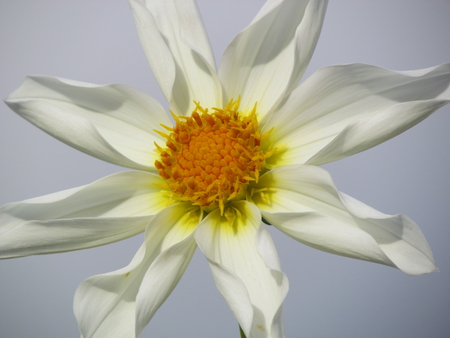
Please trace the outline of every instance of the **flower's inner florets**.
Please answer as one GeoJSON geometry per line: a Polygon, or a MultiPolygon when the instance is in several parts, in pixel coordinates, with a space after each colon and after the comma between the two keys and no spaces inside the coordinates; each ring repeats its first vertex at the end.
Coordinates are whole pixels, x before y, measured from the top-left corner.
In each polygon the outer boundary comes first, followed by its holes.
{"type": "Polygon", "coordinates": [[[195,205],[204,207],[219,206],[223,214],[225,202],[245,196],[245,188],[250,181],[258,181],[259,175],[264,165],[265,160],[272,152],[265,153],[260,150],[262,141],[267,135],[260,136],[256,114],[256,106],[250,114],[244,116],[238,111],[239,101],[231,101],[224,109],[212,108],[214,112],[210,113],[196,102],[196,107],[190,117],[174,116],[176,124],[174,128],[162,126],[171,132],[170,135],[157,131],[167,139],[165,150],[157,145],[161,160],[156,160],[155,164],[160,176],[166,180],[168,186],[175,194],[175,199],[183,201],[190,201],[195,205]]]}

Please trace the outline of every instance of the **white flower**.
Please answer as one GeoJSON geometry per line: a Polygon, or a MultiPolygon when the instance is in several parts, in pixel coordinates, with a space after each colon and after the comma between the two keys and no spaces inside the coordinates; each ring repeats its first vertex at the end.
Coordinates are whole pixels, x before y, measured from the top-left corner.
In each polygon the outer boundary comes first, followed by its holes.
{"type": "Polygon", "coordinates": [[[139,334],[176,285],[198,245],[210,264],[216,284],[248,337],[283,337],[281,306],[288,288],[287,279],[281,271],[276,251],[261,218],[300,242],[328,252],[392,266],[414,276],[436,270],[432,254],[418,226],[407,217],[385,215],[336,190],[328,174],[317,166],[370,148],[408,129],[448,102],[450,98],[450,64],[412,72],[394,72],[367,65],[334,66],[319,70],[297,87],[317,42],[326,8],[326,1],[268,1],[246,29],[236,36],[225,52],[218,72],[195,4],[190,1],[148,1],[144,4],[130,0],[140,38],[149,62],[174,115],[176,127],[159,103],[136,89],[120,85],[99,86],[49,77],[31,77],[5,101],[13,110],[52,136],[95,157],[136,170],[111,175],[89,185],[5,206],[0,209],[0,257],[5,258],[82,249],[114,242],[145,231],[146,240],[128,267],[114,272],[89,278],[80,285],[75,298],[75,312],[83,337],[133,337],[139,334]],[[215,133],[215,143],[209,135],[197,145],[193,140],[209,126],[215,133]],[[192,146],[190,153],[183,153],[183,144],[192,146]]]}

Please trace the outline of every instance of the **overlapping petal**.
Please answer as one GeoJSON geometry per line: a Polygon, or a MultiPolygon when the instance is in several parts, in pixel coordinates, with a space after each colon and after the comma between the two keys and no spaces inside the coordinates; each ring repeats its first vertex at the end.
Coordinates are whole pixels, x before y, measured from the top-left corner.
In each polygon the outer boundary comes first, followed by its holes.
{"type": "Polygon", "coordinates": [[[212,212],[200,223],[196,231],[195,236],[198,245],[207,258],[217,286],[230,307],[247,337],[283,337],[283,326],[281,314],[281,307],[288,288],[288,280],[281,270],[277,254],[270,236],[261,221],[261,214],[256,206],[246,201],[235,202],[221,217],[219,208],[212,212]]]}
{"type": "Polygon", "coordinates": [[[153,174],[137,171],[129,171],[114,174],[87,185],[20,202],[7,204],[0,208],[0,258],[7,258],[18,257],[36,254],[46,254],[83,249],[103,245],[127,238],[143,232],[151,217],[162,209],[167,206],[168,199],[155,184],[161,184],[161,178],[153,174]]]}
{"type": "Polygon", "coordinates": [[[258,113],[262,115],[269,113],[276,107],[279,102],[295,88],[304,72],[309,62],[317,42],[321,29],[328,1],[314,0],[283,0],[281,1],[268,1],[263,7],[249,26],[236,36],[227,48],[221,62],[219,73],[228,99],[241,97],[241,108],[245,111],[251,110],[256,102],[258,103],[258,113]]]}
{"type": "Polygon", "coordinates": [[[418,275],[431,272],[436,270],[432,253],[425,238],[417,225],[407,217],[402,215],[393,216],[384,214],[344,194],[337,191],[328,173],[324,170],[318,167],[306,165],[294,165],[277,168],[263,175],[255,188],[254,201],[261,210],[263,217],[284,233],[305,244],[321,250],[336,254],[383,264],[395,267],[410,275],[418,275]],[[261,187],[271,187],[263,191],[257,192],[261,187]]]}
{"type": "Polygon", "coordinates": [[[292,93],[282,108],[273,115],[263,128],[263,132],[275,127],[266,142],[277,148],[277,153],[268,159],[268,165],[273,167],[283,165],[307,163],[317,165],[337,160],[365,150],[385,141],[399,134],[413,126],[450,101],[450,63],[427,69],[408,72],[395,72],[372,66],[360,64],[328,67],[317,71],[297,88],[292,93]]]}
{"type": "Polygon", "coordinates": [[[47,133],[61,141],[83,152],[108,162],[126,167],[149,170],[154,169],[154,162],[158,154],[153,149],[154,141],[163,142],[163,138],[153,130],[162,124],[170,126],[171,122],[161,105],[155,100],[137,89],[123,85],[108,85],[102,86],[62,79],[43,76],[34,76],[26,79],[20,88],[13,92],[5,101],[15,112],[47,133]]]}
{"type": "Polygon", "coordinates": [[[150,0],[142,1],[130,0],[130,3],[141,42],[153,72],[161,88],[173,111],[178,115],[186,115],[191,113],[195,107],[193,101],[198,101],[205,107],[220,107],[222,102],[222,89],[216,73],[214,59],[206,33],[198,10],[194,0],[170,0],[166,1],[150,0]]]}
{"type": "Polygon", "coordinates": [[[128,266],[119,270],[109,273],[91,277],[82,282],[76,292],[74,302],[74,310],[83,338],[107,337],[112,338],[129,338],[137,336],[169,295],[176,285],[183,274],[196,248],[195,241],[192,234],[201,216],[200,208],[192,208],[186,203],[180,203],[168,207],[153,217],[146,230],[146,240],[128,266]]]}

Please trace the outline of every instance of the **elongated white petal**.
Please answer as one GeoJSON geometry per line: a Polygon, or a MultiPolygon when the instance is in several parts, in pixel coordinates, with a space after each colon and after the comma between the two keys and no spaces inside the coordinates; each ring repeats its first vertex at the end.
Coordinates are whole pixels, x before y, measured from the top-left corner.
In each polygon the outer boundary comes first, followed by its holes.
{"type": "Polygon", "coordinates": [[[199,101],[203,107],[220,107],[222,98],[221,86],[216,74],[214,59],[202,21],[195,2],[191,0],[169,0],[165,1],[151,0],[144,1],[130,0],[131,6],[140,40],[154,74],[173,111],[177,114],[190,114],[195,106],[193,101],[199,101]]]}
{"type": "Polygon", "coordinates": [[[219,73],[228,98],[236,98],[241,96],[241,109],[246,110],[251,110],[256,102],[258,103],[258,112],[261,116],[268,113],[287,95],[294,89],[306,69],[315,47],[320,33],[327,4],[327,1],[305,0],[285,0],[283,1],[267,1],[251,24],[234,38],[223,55],[219,73]]]}
{"type": "Polygon", "coordinates": [[[167,205],[168,199],[155,184],[162,184],[159,176],[144,172],[136,171],[129,171],[111,175],[88,185],[63,191],[24,201],[7,204],[0,208],[0,258],[8,258],[39,254],[45,254],[83,249],[103,245],[130,237],[143,232],[151,217],[167,205]]]}
{"type": "Polygon", "coordinates": [[[186,212],[181,216],[181,220],[177,226],[166,239],[164,243],[163,247],[167,247],[153,262],[145,274],[140,288],[136,298],[136,335],[140,334],[145,327],[179,282],[193,255],[197,246],[193,235],[186,238],[186,236],[191,234],[200,221],[199,214],[199,210],[193,213],[186,212]],[[172,245],[171,243],[177,243],[172,245]]]}
{"type": "Polygon", "coordinates": [[[324,170],[315,166],[301,165],[293,165],[274,169],[262,176],[255,188],[271,187],[260,193],[256,193],[252,196],[254,201],[261,210],[263,217],[283,232],[301,242],[318,249],[340,255],[388,265],[397,268],[410,275],[418,275],[431,272],[436,270],[432,253],[425,238],[417,225],[407,217],[402,215],[393,216],[384,214],[344,194],[337,191],[328,173],[324,170]]]}
{"type": "Polygon", "coordinates": [[[156,215],[149,224],[146,230],[145,242],[127,267],[109,273],[91,277],[82,282],[76,292],[74,302],[74,311],[83,338],[128,338],[137,336],[169,295],[176,285],[183,274],[195,250],[196,244],[192,234],[202,214],[198,208],[190,208],[187,203],[179,203],[166,208],[156,215]]]}
{"type": "Polygon", "coordinates": [[[281,306],[288,289],[288,282],[286,277],[281,271],[277,254],[270,236],[261,221],[261,215],[258,209],[252,204],[245,201],[234,202],[231,207],[225,211],[225,216],[221,216],[218,209],[210,213],[197,228],[195,236],[198,245],[207,258],[215,280],[216,285],[230,307],[247,337],[284,337],[281,313],[281,306]]]}
{"type": "Polygon", "coordinates": [[[123,85],[108,85],[102,86],[43,76],[34,76],[26,79],[22,85],[6,99],[6,103],[18,114],[47,133],[61,141],[77,149],[100,159],[122,166],[138,169],[154,169],[154,162],[158,155],[155,151],[154,141],[164,143],[164,139],[152,129],[161,129],[160,124],[171,126],[171,122],[167,114],[159,103],[139,90],[123,85]]]}
{"type": "Polygon", "coordinates": [[[263,132],[274,128],[266,142],[277,148],[277,153],[268,159],[268,165],[273,167],[283,165],[307,163],[317,165],[337,160],[375,146],[399,134],[413,126],[450,101],[450,64],[445,64],[429,69],[407,72],[395,72],[368,65],[354,64],[350,65],[327,67],[316,72],[296,89],[284,105],[263,128],[263,132]]]}

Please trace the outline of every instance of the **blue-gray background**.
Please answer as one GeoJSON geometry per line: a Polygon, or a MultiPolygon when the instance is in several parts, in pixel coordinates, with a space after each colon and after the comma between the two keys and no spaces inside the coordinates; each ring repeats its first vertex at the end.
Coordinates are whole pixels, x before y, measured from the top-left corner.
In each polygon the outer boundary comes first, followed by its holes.
{"type": "MultiPolygon", "coordinates": [[[[325,166],[331,173],[339,189],[387,214],[404,213],[414,219],[421,227],[433,250],[440,272],[418,277],[410,277],[392,268],[331,255],[304,246],[271,229],[285,272],[291,281],[284,308],[287,337],[429,337],[444,338],[450,336],[450,160],[450,107],[445,107],[417,126],[391,141],[358,155],[325,166]]],[[[46,74],[100,84],[123,83],[142,89],[167,106],[146,62],[137,37],[128,4],[125,0],[60,1],[0,0],[0,97],[4,98],[17,88],[27,74],[46,74]]],[[[450,61],[450,1],[427,1],[331,0],[320,40],[307,73],[331,64],[362,62],[397,70],[421,69],[450,61]]],[[[89,276],[114,270],[126,266],[143,240],[138,237],[103,247],[77,252],[0,261],[0,338],[31,337],[35,338],[78,337],[77,325],[72,313],[72,298],[77,285],[89,276]]],[[[0,105],[0,204],[29,198],[85,184],[122,169],[82,154],[55,140],[14,114],[4,105],[0,105]]],[[[216,289],[204,258],[197,252],[180,283],[143,333],[141,337],[238,337],[238,331],[234,318],[216,289]]],[[[247,25],[264,1],[221,1],[201,0],[199,4],[217,61],[231,38],[247,25]]]]}

